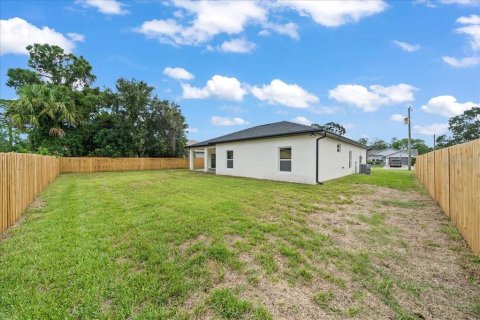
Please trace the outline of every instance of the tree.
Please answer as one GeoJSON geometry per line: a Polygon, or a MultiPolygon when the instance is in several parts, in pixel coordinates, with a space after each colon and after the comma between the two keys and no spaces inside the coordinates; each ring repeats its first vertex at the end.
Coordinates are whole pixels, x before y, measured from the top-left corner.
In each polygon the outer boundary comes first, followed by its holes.
{"type": "Polygon", "coordinates": [[[66,54],[62,48],[54,45],[42,44],[36,44],[26,47],[29,52],[30,58],[28,62],[29,67],[33,68],[37,74],[44,78],[48,79],[49,83],[57,85],[64,85],[74,89],[82,89],[91,85],[97,77],[91,73],[93,67],[82,56],[78,57],[70,53],[66,54]]]}
{"type": "Polygon", "coordinates": [[[480,107],[474,107],[473,109],[467,110],[462,114],[451,118],[449,121],[449,131],[452,132],[452,136],[442,135],[436,138],[436,145],[440,148],[463,143],[474,140],[480,138],[480,107]]]}
{"type": "Polygon", "coordinates": [[[28,145],[26,141],[22,131],[18,130],[13,124],[13,119],[12,119],[6,115],[6,110],[8,106],[12,101],[10,100],[0,99],[0,152],[28,152],[28,145]]]}
{"type": "Polygon", "coordinates": [[[116,86],[117,92],[113,100],[113,112],[120,116],[121,129],[129,133],[131,137],[132,145],[135,154],[141,157],[144,156],[146,148],[146,139],[147,129],[146,124],[148,116],[148,108],[152,98],[153,87],[142,81],[138,81],[134,79],[128,80],[121,78],[117,81],[116,86]]]}
{"type": "Polygon", "coordinates": [[[358,139],[358,142],[366,146],[368,146],[368,138],[363,137],[363,138],[358,139]]]}
{"type": "Polygon", "coordinates": [[[92,137],[92,148],[91,155],[108,156],[140,157],[147,156],[153,157],[168,156],[183,156],[186,141],[185,132],[187,126],[179,106],[166,100],[161,100],[153,94],[153,88],[143,81],[119,79],[116,85],[117,92],[106,92],[109,102],[105,112],[100,113],[90,125],[88,130],[92,137]]]}
{"type": "Polygon", "coordinates": [[[147,139],[149,147],[147,152],[152,156],[158,156],[162,155],[169,156],[182,156],[185,152],[186,141],[185,131],[188,127],[182,114],[179,106],[166,100],[161,101],[156,98],[152,101],[151,112],[148,118],[149,120],[147,124],[148,130],[148,135],[147,139]]]}
{"type": "Polygon", "coordinates": [[[435,143],[436,141],[436,149],[440,149],[451,146],[454,144],[452,140],[446,135],[445,134],[437,137],[435,143]]]}
{"type": "Polygon", "coordinates": [[[323,125],[315,124],[310,125],[313,126],[311,127],[317,128],[342,136],[346,134],[346,129],[341,125],[337,123],[333,122],[329,122],[323,125]]]}
{"type": "Polygon", "coordinates": [[[65,92],[58,87],[38,84],[22,86],[19,90],[19,99],[14,101],[9,104],[9,108],[7,112],[7,116],[11,117],[16,125],[21,128],[36,128],[47,127],[49,135],[53,136],[64,137],[64,131],[62,127],[68,124],[74,124],[77,120],[72,102],[65,98],[65,92]]]}
{"type": "Polygon", "coordinates": [[[62,155],[82,155],[82,141],[80,132],[82,124],[89,120],[99,107],[97,102],[100,91],[96,88],[89,88],[96,77],[91,73],[92,67],[82,56],[78,57],[70,53],[65,53],[61,47],[45,44],[35,44],[27,47],[29,54],[28,66],[32,69],[9,69],[7,73],[8,79],[6,84],[16,89],[19,99],[8,104],[6,113],[16,127],[28,134],[30,146],[34,151],[41,147],[51,153],[56,153],[62,155]]]}
{"type": "Polygon", "coordinates": [[[11,102],[7,108],[6,116],[12,119],[16,127],[25,130],[31,130],[34,134],[30,137],[37,137],[36,141],[31,141],[34,148],[41,147],[42,137],[49,136],[62,138],[65,134],[65,128],[76,124],[77,118],[75,111],[75,106],[62,89],[61,87],[42,84],[24,85],[18,91],[19,99],[11,102]]]}
{"type": "Polygon", "coordinates": [[[30,55],[28,66],[32,69],[8,69],[7,85],[16,89],[19,98],[5,104],[0,123],[0,141],[3,147],[8,142],[11,150],[12,145],[11,132],[18,130],[28,136],[30,151],[70,156],[81,156],[90,155],[136,157],[149,156],[179,156],[184,154],[186,123],[179,106],[166,100],[161,100],[153,94],[154,88],[143,81],[120,79],[116,82],[116,91],[91,87],[96,78],[92,73],[92,67],[83,57],[68,53],[58,46],[35,44],[27,47],[30,55]]]}
{"type": "Polygon", "coordinates": [[[467,110],[461,115],[453,117],[449,120],[449,129],[453,135],[453,139],[456,144],[462,143],[474,140],[480,138],[480,107],[474,107],[473,109],[467,110]]]}
{"type": "Polygon", "coordinates": [[[9,69],[7,72],[8,79],[6,83],[7,86],[12,87],[16,90],[23,86],[33,84],[38,84],[42,83],[40,75],[33,71],[19,68],[9,69]]]}
{"type": "Polygon", "coordinates": [[[97,88],[90,88],[96,77],[91,73],[92,67],[83,57],[65,53],[61,47],[44,44],[35,44],[27,47],[29,56],[28,66],[32,69],[9,69],[7,73],[8,77],[7,85],[16,89],[19,99],[13,102],[7,109],[8,116],[14,120],[14,125],[28,134],[29,143],[34,153],[39,147],[48,151],[47,152],[61,155],[78,156],[85,155],[87,147],[92,143],[86,137],[84,130],[85,124],[94,119],[103,103],[103,93],[97,88]]]}
{"type": "Polygon", "coordinates": [[[384,150],[390,148],[391,146],[390,144],[381,139],[376,138],[373,141],[368,147],[369,150],[384,150]]]}
{"type": "MultiPolygon", "coordinates": [[[[424,140],[420,139],[411,139],[411,148],[413,149],[417,149],[420,155],[428,152],[432,149],[426,145],[424,140]]],[[[393,138],[392,141],[393,141],[391,146],[395,149],[399,149],[406,150],[408,147],[408,138],[402,139],[393,138]]]]}

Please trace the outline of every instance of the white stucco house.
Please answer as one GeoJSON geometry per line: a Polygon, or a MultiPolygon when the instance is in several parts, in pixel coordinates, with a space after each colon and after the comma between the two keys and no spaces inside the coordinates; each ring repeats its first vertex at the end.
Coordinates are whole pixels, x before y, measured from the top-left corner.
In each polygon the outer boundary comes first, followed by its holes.
{"type": "Polygon", "coordinates": [[[190,170],[194,170],[194,162],[195,154],[203,150],[205,160],[203,171],[223,175],[236,176],[301,183],[314,184],[359,172],[360,164],[366,164],[366,147],[355,141],[320,129],[285,121],[253,127],[229,134],[187,146],[190,156],[190,170]]]}

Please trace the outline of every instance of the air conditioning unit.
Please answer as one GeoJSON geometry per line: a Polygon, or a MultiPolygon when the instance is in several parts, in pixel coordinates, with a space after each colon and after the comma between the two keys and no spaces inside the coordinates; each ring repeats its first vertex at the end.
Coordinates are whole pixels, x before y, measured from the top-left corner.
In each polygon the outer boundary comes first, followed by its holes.
{"type": "Polygon", "coordinates": [[[363,174],[371,174],[371,165],[367,164],[361,164],[360,167],[360,173],[363,174]]]}

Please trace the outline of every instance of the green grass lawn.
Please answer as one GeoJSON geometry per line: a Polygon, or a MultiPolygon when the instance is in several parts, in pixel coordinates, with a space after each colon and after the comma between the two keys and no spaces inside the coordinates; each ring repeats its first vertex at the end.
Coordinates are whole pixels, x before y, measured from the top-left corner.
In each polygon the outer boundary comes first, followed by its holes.
{"type": "Polygon", "coordinates": [[[405,191],[410,190],[418,191],[422,190],[422,189],[414,178],[413,171],[401,170],[395,170],[379,168],[372,168],[372,175],[353,175],[341,178],[336,180],[330,183],[362,184],[368,184],[382,187],[386,187],[405,191]]]}
{"type": "MultiPolygon", "coordinates": [[[[415,318],[399,302],[390,290],[392,278],[371,266],[376,252],[343,249],[335,244],[331,237],[309,226],[305,217],[316,211],[351,203],[351,196],[371,192],[357,184],[371,184],[405,190],[418,187],[411,173],[402,171],[374,170],[371,176],[357,175],[328,182],[322,186],[303,185],[218,176],[181,170],[129,172],[61,175],[40,197],[43,207],[30,210],[20,226],[12,229],[0,243],[0,319],[89,319],[93,318],[184,319],[205,315],[220,318],[272,319],[269,310],[258,301],[242,297],[248,286],[256,286],[262,278],[275,283],[286,281],[293,287],[320,281],[334,287],[343,288],[353,281],[358,288],[358,296],[374,295],[399,318],[415,318]],[[244,278],[246,283],[236,286],[223,285],[232,273],[244,278]],[[327,264],[337,272],[321,267],[327,264]]],[[[335,311],[338,316],[355,316],[360,312],[361,300],[353,301],[348,309],[338,310],[328,307],[333,294],[328,290],[311,296],[312,302],[335,311]]],[[[372,229],[382,223],[381,217],[372,223],[372,229]]]]}

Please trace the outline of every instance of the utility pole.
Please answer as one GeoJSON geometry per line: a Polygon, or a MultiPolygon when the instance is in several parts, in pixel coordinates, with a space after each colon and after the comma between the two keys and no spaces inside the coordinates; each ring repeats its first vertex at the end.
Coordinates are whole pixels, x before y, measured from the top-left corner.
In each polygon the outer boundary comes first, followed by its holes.
{"type": "Polygon", "coordinates": [[[411,112],[412,106],[408,106],[408,170],[411,171],[411,112]]]}

